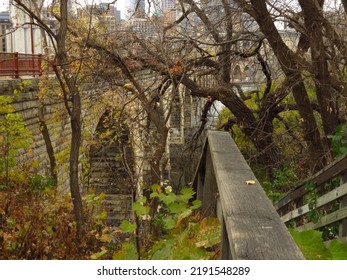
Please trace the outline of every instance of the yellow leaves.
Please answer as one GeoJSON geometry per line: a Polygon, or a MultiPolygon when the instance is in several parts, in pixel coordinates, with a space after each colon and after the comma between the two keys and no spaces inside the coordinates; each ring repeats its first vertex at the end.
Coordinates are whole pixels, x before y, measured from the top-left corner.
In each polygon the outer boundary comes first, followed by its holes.
{"type": "Polygon", "coordinates": [[[134,91],[134,87],[133,86],[131,83],[126,83],[128,84],[124,84],[123,88],[128,91],[134,91]]]}
{"type": "Polygon", "coordinates": [[[97,260],[99,259],[108,252],[107,250],[103,250],[99,252],[91,255],[90,258],[93,260],[97,260]]]}
{"type": "Polygon", "coordinates": [[[200,228],[197,235],[197,242],[194,244],[199,248],[208,248],[220,243],[220,237],[221,225],[218,219],[209,217],[208,218],[204,218],[200,223],[200,228]]]}
{"type": "Polygon", "coordinates": [[[95,230],[90,231],[88,235],[92,239],[94,238],[99,241],[102,242],[101,247],[99,242],[99,247],[101,251],[106,250],[107,244],[114,244],[115,240],[116,238],[117,240],[117,235],[122,234],[122,232],[119,228],[105,227],[102,231],[94,229],[95,230]]]}
{"type": "Polygon", "coordinates": [[[215,52],[210,52],[210,54],[209,52],[210,56],[215,57],[217,56],[217,53],[215,52]]]}
{"type": "Polygon", "coordinates": [[[108,243],[112,241],[112,235],[110,234],[103,233],[99,239],[99,240],[103,242],[108,243]]]}
{"type": "Polygon", "coordinates": [[[35,169],[39,168],[40,163],[39,162],[38,160],[33,160],[32,163],[32,167],[35,169]]]}

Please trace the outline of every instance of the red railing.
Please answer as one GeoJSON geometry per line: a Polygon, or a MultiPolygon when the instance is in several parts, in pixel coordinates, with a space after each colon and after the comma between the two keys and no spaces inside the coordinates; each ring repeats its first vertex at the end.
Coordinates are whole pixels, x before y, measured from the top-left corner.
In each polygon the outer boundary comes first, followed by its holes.
{"type": "Polygon", "coordinates": [[[19,78],[20,76],[24,76],[28,75],[33,76],[38,76],[42,75],[41,63],[42,61],[42,54],[35,55],[31,54],[16,53],[12,53],[0,52],[0,76],[10,76],[15,78],[19,78]]]}

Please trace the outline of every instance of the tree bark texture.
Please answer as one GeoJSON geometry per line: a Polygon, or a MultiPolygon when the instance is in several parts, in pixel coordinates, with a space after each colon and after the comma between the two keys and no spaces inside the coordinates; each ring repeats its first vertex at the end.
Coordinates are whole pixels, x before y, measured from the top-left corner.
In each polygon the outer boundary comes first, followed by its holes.
{"type": "Polygon", "coordinates": [[[261,120],[256,118],[251,110],[237,95],[233,90],[226,86],[219,86],[212,88],[201,87],[198,84],[187,77],[180,78],[180,80],[186,87],[190,89],[192,95],[203,97],[212,97],[213,99],[220,100],[234,115],[237,119],[238,124],[240,128],[249,138],[259,152],[260,160],[264,165],[270,177],[273,172],[273,168],[280,166],[280,157],[278,149],[273,139],[273,127],[272,123],[274,116],[269,109],[264,115],[263,114],[261,120]]]}
{"type": "Polygon", "coordinates": [[[81,240],[84,234],[84,223],[85,221],[79,183],[79,172],[78,168],[80,147],[81,143],[81,95],[76,87],[75,80],[70,73],[65,42],[67,33],[68,23],[67,24],[68,17],[67,0],[60,0],[60,8],[61,18],[57,43],[57,55],[58,63],[61,63],[63,77],[66,83],[66,88],[62,82],[61,84],[65,101],[66,108],[70,115],[71,131],[72,129],[71,140],[71,145],[69,165],[69,169],[70,189],[74,208],[74,212],[77,228],[77,237],[81,240]],[[68,99],[70,99],[72,104],[70,109],[68,99]]]}
{"type": "Polygon", "coordinates": [[[323,124],[325,135],[330,135],[334,134],[336,128],[339,123],[337,110],[336,109],[337,107],[335,103],[331,85],[326,52],[323,39],[323,34],[322,30],[323,24],[321,20],[323,18],[322,11],[316,4],[315,1],[309,0],[299,0],[300,5],[302,8],[307,34],[309,38],[311,53],[312,67],[317,98],[320,109],[320,112],[323,124]]]}
{"type": "Polygon", "coordinates": [[[320,136],[320,133],[314,116],[312,107],[305,87],[302,78],[297,55],[286,46],[276,28],[271,18],[266,6],[266,1],[262,0],[251,0],[252,6],[252,13],[262,32],[266,37],[275,55],[278,60],[282,70],[288,79],[295,81],[292,91],[300,115],[302,120],[302,125],[305,141],[307,145],[310,158],[310,165],[313,172],[320,170],[324,166],[325,162],[324,156],[325,154],[320,136]]]}
{"type": "Polygon", "coordinates": [[[40,104],[38,108],[38,116],[40,124],[40,130],[43,137],[45,143],[46,149],[50,164],[50,173],[55,182],[55,185],[58,185],[57,171],[56,164],[56,160],[52,143],[48,129],[44,117],[44,105],[40,104]]]}
{"type": "Polygon", "coordinates": [[[81,98],[79,93],[75,93],[72,97],[72,102],[73,106],[71,118],[71,127],[72,131],[71,138],[70,164],[69,167],[70,185],[70,189],[74,208],[74,212],[77,225],[77,233],[79,238],[82,238],[84,231],[84,223],[85,221],[79,182],[79,172],[78,168],[79,162],[79,154],[81,142],[81,98]]]}

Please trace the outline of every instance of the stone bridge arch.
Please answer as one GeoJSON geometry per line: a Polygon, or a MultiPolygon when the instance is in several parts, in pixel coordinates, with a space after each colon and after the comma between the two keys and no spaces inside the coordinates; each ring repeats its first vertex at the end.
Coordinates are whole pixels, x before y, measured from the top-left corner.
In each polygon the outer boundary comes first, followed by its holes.
{"type": "MultiPolygon", "coordinates": [[[[97,145],[97,135],[104,130],[103,123],[107,120],[112,120],[110,109],[125,103],[120,100],[119,95],[111,85],[102,84],[98,87],[87,84],[84,87],[82,104],[83,134],[83,140],[81,152],[81,162],[87,162],[90,155],[92,159],[90,167],[86,167],[90,176],[88,180],[81,174],[85,174],[85,166],[80,163],[82,188],[94,188],[97,193],[105,192],[106,196],[105,206],[109,213],[108,220],[109,224],[117,224],[130,214],[132,198],[132,185],[136,184],[136,192],[140,193],[141,188],[148,180],[150,169],[148,161],[149,153],[145,148],[148,141],[148,129],[146,125],[146,116],[143,110],[139,112],[135,103],[127,108],[127,121],[122,121],[123,129],[115,129],[114,132],[121,132],[120,142],[110,142],[110,145],[101,147],[97,145]],[[131,183],[124,170],[120,143],[123,144],[128,141],[126,147],[127,161],[130,165],[134,175],[135,183],[131,183]],[[142,121],[130,121],[138,118],[142,121]]],[[[167,150],[168,163],[166,172],[176,187],[188,185],[195,170],[194,165],[198,150],[190,151],[194,134],[200,126],[200,114],[204,104],[203,100],[192,97],[189,92],[182,89],[174,109],[175,116],[170,120],[170,127],[172,131],[168,137],[167,150]]],[[[40,164],[37,169],[40,174],[49,176],[49,161],[37,114],[39,103],[38,98],[39,92],[38,79],[31,79],[20,95],[15,97],[12,104],[16,112],[21,115],[33,137],[30,156],[24,149],[18,155],[18,162],[26,162],[31,159],[35,159],[40,164]]],[[[57,98],[46,98],[45,103],[45,117],[50,134],[54,152],[57,158],[58,188],[65,192],[69,192],[69,179],[68,158],[71,140],[71,129],[69,119],[62,100],[57,98]]],[[[0,84],[0,93],[6,95],[13,95],[13,91],[19,88],[21,80],[2,80],[0,84]]],[[[116,136],[111,133],[105,137],[111,139],[116,136]]]]}
{"type": "Polygon", "coordinates": [[[119,225],[122,220],[127,219],[131,216],[131,209],[133,198],[133,181],[131,177],[134,173],[134,155],[130,139],[130,132],[125,120],[125,115],[120,116],[119,112],[119,108],[115,108],[108,107],[100,117],[95,128],[92,144],[89,151],[89,161],[90,165],[88,187],[97,193],[105,193],[105,199],[103,206],[107,213],[107,223],[111,225],[119,225]]]}

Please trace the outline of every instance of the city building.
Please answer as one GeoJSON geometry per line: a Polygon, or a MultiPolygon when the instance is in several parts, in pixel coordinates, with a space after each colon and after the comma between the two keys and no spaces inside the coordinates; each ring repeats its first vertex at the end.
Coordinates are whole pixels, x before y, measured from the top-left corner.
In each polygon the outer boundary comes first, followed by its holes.
{"type": "Polygon", "coordinates": [[[176,9],[175,0],[161,0],[161,8],[162,14],[166,23],[170,23],[175,21],[176,19],[176,9]]]}
{"type": "MultiPolygon", "coordinates": [[[[40,28],[34,24],[33,20],[26,14],[20,9],[13,5],[10,5],[10,16],[12,25],[11,26],[10,34],[7,35],[7,47],[9,52],[14,52],[30,54],[37,54],[44,53],[42,34],[40,28]]],[[[29,8],[31,7],[31,3],[29,0],[28,3],[29,8]]],[[[22,2],[26,2],[25,0],[22,2]]]]}
{"type": "MultiPolygon", "coordinates": [[[[116,18],[114,19],[119,21],[121,18],[120,12],[113,4],[102,2],[101,2],[98,4],[93,6],[94,8],[94,13],[97,15],[106,15],[110,17],[112,17],[116,18]]],[[[90,10],[90,6],[88,6],[89,8],[90,10]]]]}
{"type": "Polygon", "coordinates": [[[0,36],[1,40],[0,45],[0,52],[9,52],[7,44],[8,38],[8,33],[11,27],[10,13],[7,11],[3,11],[5,12],[0,12],[0,36]]]}
{"type": "Polygon", "coordinates": [[[130,31],[137,33],[142,36],[152,36],[154,31],[154,27],[152,22],[147,19],[139,18],[133,18],[128,21],[129,28],[130,26],[130,31]]]}
{"type": "Polygon", "coordinates": [[[174,9],[175,7],[175,0],[161,0],[161,7],[163,11],[166,10],[170,9],[174,9]]]}
{"type": "Polygon", "coordinates": [[[111,32],[115,31],[115,30],[119,29],[119,23],[121,20],[121,11],[117,9],[115,5],[109,3],[101,2],[99,3],[101,4],[96,4],[92,6],[88,5],[87,9],[83,8],[78,9],[78,17],[89,17],[90,15],[90,11],[92,8],[93,14],[96,18],[94,19],[102,19],[103,23],[107,25],[107,29],[111,32]]]}
{"type": "Polygon", "coordinates": [[[162,17],[164,21],[164,23],[171,23],[176,20],[177,16],[176,15],[178,11],[176,9],[176,1],[174,0],[153,0],[152,3],[153,4],[152,11],[152,15],[158,17],[162,17]]]}

